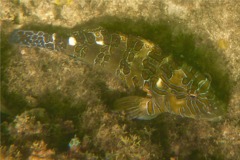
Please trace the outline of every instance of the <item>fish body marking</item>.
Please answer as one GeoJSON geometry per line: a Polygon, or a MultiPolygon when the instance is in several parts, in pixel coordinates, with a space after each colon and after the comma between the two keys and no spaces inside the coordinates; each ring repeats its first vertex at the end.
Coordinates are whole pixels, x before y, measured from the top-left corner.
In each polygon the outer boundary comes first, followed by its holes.
{"type": "Polygon", "coordinates": [[[222,112],[222,106],[216,105],[216,98],[213,90],[211,86],[211,76],[207,74],[203,74],[196,70],[192,67],[184,63],[178,64],[172,56],[163,54],[161,48],[157,45],[140,37],[110,32],[100,27],[95,29],[88,29],[77,31],[73,31],[68,37],[62,37],[55,33],[50,34],[41,31],[21,30],[15,30],[10,37],[10,42],[23,46],[44,48],[56,51],[58,51],[84,61],[95,66],[99,66],[108,72],[112,73],[121,78],[127,85],[129,89],[133,89],[137,88],[141,89],[147,93],[147,97],[130,96],[119,99],[115,103],[115,109],[120,111],[125,110],[130,118],[146,119],[150,119],[154,118],[161,113],[166,112],[179,115],[183,117],[212,120],[212,119],[219,118],[222,112]]]}

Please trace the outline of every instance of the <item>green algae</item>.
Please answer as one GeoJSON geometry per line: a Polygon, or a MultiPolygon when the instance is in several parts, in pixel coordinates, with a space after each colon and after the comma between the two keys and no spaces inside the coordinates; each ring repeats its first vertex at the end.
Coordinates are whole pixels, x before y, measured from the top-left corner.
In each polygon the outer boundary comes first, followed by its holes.
{"type": "MultiPolygon", "coordinates": [[[[39,25],[30,25],[23,27],[24,29],[41,30],[52,33],[53,32],[59,33],[64,37],[69,35],[72,30],[78,30],[91,27],[101,26],[109,30],[142,37],[152,41],[160,46],[165,54],[173,54],[177,60],[187,62],[202,72],[209,72],[213,78],[213,85],[220,100],[223,99],[224,103],[228,104],[231,83],[225,69],[220,57],[217,56],[217,52],[211,44],[207,44],[198,46],[196,44],[200,38],[184,30],[182,26],[175,23],[162,20],[157,24],[152,24],[142,21],[133,21],[126,19],[117,19],[114,17],[103,17],[105,18],[96,19],[84,24],[77,26],[72,29],[38,24],[39,25]],[[219,59],[220,64],[212,63],[211,60],[220,58],[219,59]]],[[[49,117],[48,121],[49,129],[46,133],[48,137],[44,138],[49,145],[50,148],[55,148],[60,151],[66,151],[70,140],[76,132],[82,141],[85,135],[89,135],[95,137],[98,133],[101,127],[106,127],[106,131],[113,126],[109,123],[98,122],[99,117],[95,116],[99,114],[101,117],[104,113],[95,113],[93,118],[96,122],[95,126],[91,126],[87,129],[79,123],[79,119],[83,114],[88,118],[92,117],[86,112],[86,102],[74,105],[72,103],[71,95],[66,96],[57,91],[46,91],[38,100],[37,107],[41,107],[45,109],[49,117]],[[72,120],[77,129],[66,134],[62,131],[65,129],[61,126],[62,121],[58,119],[67,120],[72,120]]],[[[172,155],[170,149],[170,140],[168,131],[170,126],[161,115],[155,122],[150,122],[136,121],[131,124],[137,128],[133,127],[132,132],[142,138],[144,134],[137,132],[145,125],[149,125],[154,128],[157,127],[158,129],[152,133],[151,139],[151,143],[158,145],[160,144],[165,152],[164,157],[168,160],[172,155]]],[[[102,103],[110,106],[116,97],[123,96],[109,90],[104,82],[91,82],[94,84],[93,89],[100,88],[100,99],[104,102],[102,103]],[[115,96],[111,96],[113,92],[115,96]]],[[[92,146],[87,148],[101,157],[116,157],[116,155],[112,153],[104,153],[107,151],[111,151],[106,146],[100,149],[95,146],[104,145],[103,141],[109,142],[106,137],[112,134],[107,132],[105,136],[96,143],[92,137],[92,146]]],[[[7,103],[7,107],[16,106],[28,106],[28,105],[22,96],[16,93],[7,94],[7,85],[3,92],[3,98],[7,103]]],[[[202,156],[200,151],[194,151],[189,157],[190,158],[202,159],[202,156]]],[[[3,63],[4,67],[6,67],[11,56],[4,56],[3,63]]],[[[120,142],[135,146],[135,140],[127,138],[125,137],[129,142],[120,142]]],[[[112,139],[117,139],[114,143],[119,141],[121,136],[126,136],[120,132],[112,139]]],[[[29,107],[19,109],[15,114],[20,113],[25,109],[29,109],[29,107]]],[[[42,66],[43,71],[49,68],[48,64],[42,66]]],[[[127,152],[123,151],[116,152],[116,154],[127,152]]],[[[7,53],[7,50],[2,49],[3,53],[7,53]]],[[[182,134],[184,135],[186,131],[184,129],[182,134]]],[[[74,83],[69,83],[69,85],[74,85],[74,83]]],[[[6,42],[5,46],[9,46],[6,42]]],[[[120,123],[126,123],[125,121],[120,123]]]]}

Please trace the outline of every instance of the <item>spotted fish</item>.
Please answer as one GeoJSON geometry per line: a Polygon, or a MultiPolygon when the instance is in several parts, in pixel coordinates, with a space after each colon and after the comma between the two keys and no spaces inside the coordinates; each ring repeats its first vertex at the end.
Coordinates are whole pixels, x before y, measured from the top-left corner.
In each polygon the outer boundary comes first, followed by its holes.
{"type": "Polygon", "coordinates": [[[167,112],[185,117],[190,117],[190,118],[211,120],[220,118],[223,112],[223,105],[217,99],[211,86],[211,76],[200,72],[185,63],[179,63],[171,56],[163,54],[161,48],[157,45],[140,37],[110,32],[100,27],[95,29],[87,29],[79,31],[74,31],[66,37],[60,36],[56,33],[46,33],[41,31],[23,30],[15,30],[10,37],[10,42],[23,46],[45,48],[67,54],[91,64],[98,66],[109,72],[110,72],[121,78],[125,82],[129,89],[140,89],[146,92],[146,96],[130,96],[118,99],[114,104],[115,110],[121,111],[124,110],[130,118],[135,118],[147,120],[157,117],[160,113],[167,112]]]}

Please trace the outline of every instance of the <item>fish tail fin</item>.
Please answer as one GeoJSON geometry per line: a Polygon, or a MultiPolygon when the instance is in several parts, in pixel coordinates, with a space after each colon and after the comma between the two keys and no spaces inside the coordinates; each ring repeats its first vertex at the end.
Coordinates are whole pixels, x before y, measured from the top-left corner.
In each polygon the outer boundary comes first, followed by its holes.
{"type": "Polygon", "coordinates": [[[134,119],[149,120],[154,118],[157,117],[160,112],[156,112],[156,107],[152,102],[151,98],[134,96],[129,96],[127,97],[121,98],[115,101],[114,106],[114,111],[121,112],[119,111],[124,111],[129,119],[134,119]]]}

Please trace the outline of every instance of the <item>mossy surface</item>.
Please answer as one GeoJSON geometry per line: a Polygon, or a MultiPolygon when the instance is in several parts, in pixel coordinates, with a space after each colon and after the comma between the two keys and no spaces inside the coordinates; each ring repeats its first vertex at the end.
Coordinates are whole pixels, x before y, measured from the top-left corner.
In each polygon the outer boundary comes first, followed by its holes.
{"type": "MultiPolygon", "coordinates": [[[[137,150],[145,149],[135,144],[135,140],[144,141],[147,146],[151,144],[154,149],[159,144],[163,151],[165,159],[168,159],[174,155],[171,150],[171,144],[169,134],[171,128],[165,120],[160,117],[156,121],[150,122],[145,122],[137,121],[133,122],[133,128],[129,130],[129,135],[125,134],[126,131],[118,124],[119,129],[115,128],[119,133],[118,137],[112,137],[108,139],[103,140],[103,137],[95,139],[95,135],[97,137],[104,132],[108,138],[108,132],[115,132],[114,129],[104,128],[103,124],[95,117],[98,111],[92,115],[96,124],[87,127],[92,128],[89,134],[89,128],[82,129],[85,125],[79,124],[79,118],[85,115],[88,117],[89,112],[85,112],[87,105],[86,98],[76,102],[75,96],[71,97],[72,93],[68,94],[71,90],[64,93],[60,91],[49,90],[49,86],[46,86],[43,93],[37,96],[37,102],[35,107],[39,107],[44,108],[48,116],[43,124],[47,125],[43,138],[50,148],[55,148],[59,153],[68,150],[68,144],[75,133],[82,139],[88,134],[96,144],[88,144],[87,148],[99,157],[116,157],[120,156],[122,159],[134,157],[141,153],[130,155],[124,150],[109,154],[110,150],[105,146],[108,141],[117,141],[118,138],[124,142],[119,146],[125,145],[125,147],[130,145],[137,150]],[[142,128],[149,125],[154,128],[159,128],[155,131],[152,131],[151,139],[145,140],[145,135],[138,131],[142,128]],[[67,121],[71,121],[73,127],[70,131],[65,131],[66,128],[61,124],[67,121]],[[100,149],[93,145],[101,145],[100,149]],[[130,136],[139,136],[139,138],[134,138],[130,136]],[[122,156],[119,155],[126,154],[122,156]]],[[[64,37],[69,35],[74,30],[92,27],[101,26],[111,31],[143,37],[159,45],[162,49],[164,54],[172,55],[178,61],[187,63],[195,67],[201,72],[209,72],[213,77],[213,85],[219,99],[223,99],[224,103],[228,104],[230,90],[229,85],[222,86],[221,84],[231,84],[224,68],[220,68],[215,66],[208,61],[209,57],[213,57],[215,51],[213,47],[207,47],[209,44],[197,46],[196,37],[181,26],[177,26],[174,22],[161,21],[157,24],[149,24],[141,20],[137,22],[132,21],[128,19],[120,20],[113,17],[105,17],[104,20],[100,19],[96,19],[84,24],[71,29],[60,27],[36,25],[23,26],[24,29],[42,30],[50,33],[53,32],[59,33],[64,37]]],[[[109,109],[116,98],[127,93],[119,91],[110,90],[104,80],[97,79],[89,83],[89,89],[98,90],[97,94],[100,104],[106,105],[109,109]]],[[[26,106],[15,113],[16,114],[28,110],[30,105],[21,96],[13,92],[7,94],[7,85],[3,91],[3,99],[7,102],[7,106],[26,106]]],[[[56,56],[56,62],[47,61],[43,59],[43,63],[39,60],[37,67],[45,74],[50,75],[49,70],[57,71],[61,64],[57,63],[58,59],[56,56]]],[[[76,77],[65,82],[65,88],[78,86],[76,77]]],[[[197,151],[188,156],[200,159],[202,158],[197,151]]],[[[4,56],[3,64],[7,66],[8,56],[4,56]]],[[[73,62],[68,62],[67,58],[64,58],[64,63],[74,63],[75,59],[72,59],[73,62]]],[[[54,84],[55,79],[53,77],[51,81],[48,85],[54,84]]],[[[83,150],[80,157],[87,156],[83,150]]],[[[90,77],[97,76],[90,73],[90,77]]],[[[113,127],[112,122],[108,127],[113,127]]],[[[3,82],[8,80],[3,78],[3,82]]],[[[183,130],[181,134],[186,134],[183,130]]],[[[156,157],[161,156],[157,153],[156,157]]],[[[104,116],[105,112],[100,115],[104,116]]],[[[90,123],[86,121],[83,123],[90,123]]],[[[2,52],[8,52],[4,50],[2,52]]]]}
{"type": "Polygon", "coordinates": [[[239,130],[239,97],[240,93],[239,82],[239,53],[238,23],[238,8],[235,1],[227,1],[215,2],[201,1],[192,2],[183,0],[179,1],[148,1],[154,3],[144,3],[133,0],[122,3],[91,1],[63,1],[59,3],[44,1],[2,1],[1,14],[1,130],[1,152],[0,159],[105,159],[113,160],[142,159],[148,160],[169,159],[240,159],[239,130]],[[42,49],[27,48],[10,45],[8,41],[9,34],[15,29],[21,28],[35,30],[40,30],[51,33],[55,32],[64,37],[69,35],[73,30],[78,30],[102,26],[108,30],[142,37],[159,45],[165,54],[171,55],[180,63],[184,62],[193,66],[202,73],[209,72],[213,79],[212,85],[218,97],[226,104],[228,110],[225,117],[220,122],[209,122],[180,117],[165,113],[150,121],[127,120],[123,114],[112,113],[111,106],[116,99],[130,94],[126,87],[117,78],[74,59],[63,54],[42,49]],[[74,145],[68,145],[72,141],[79,142],[74,145]]]}

